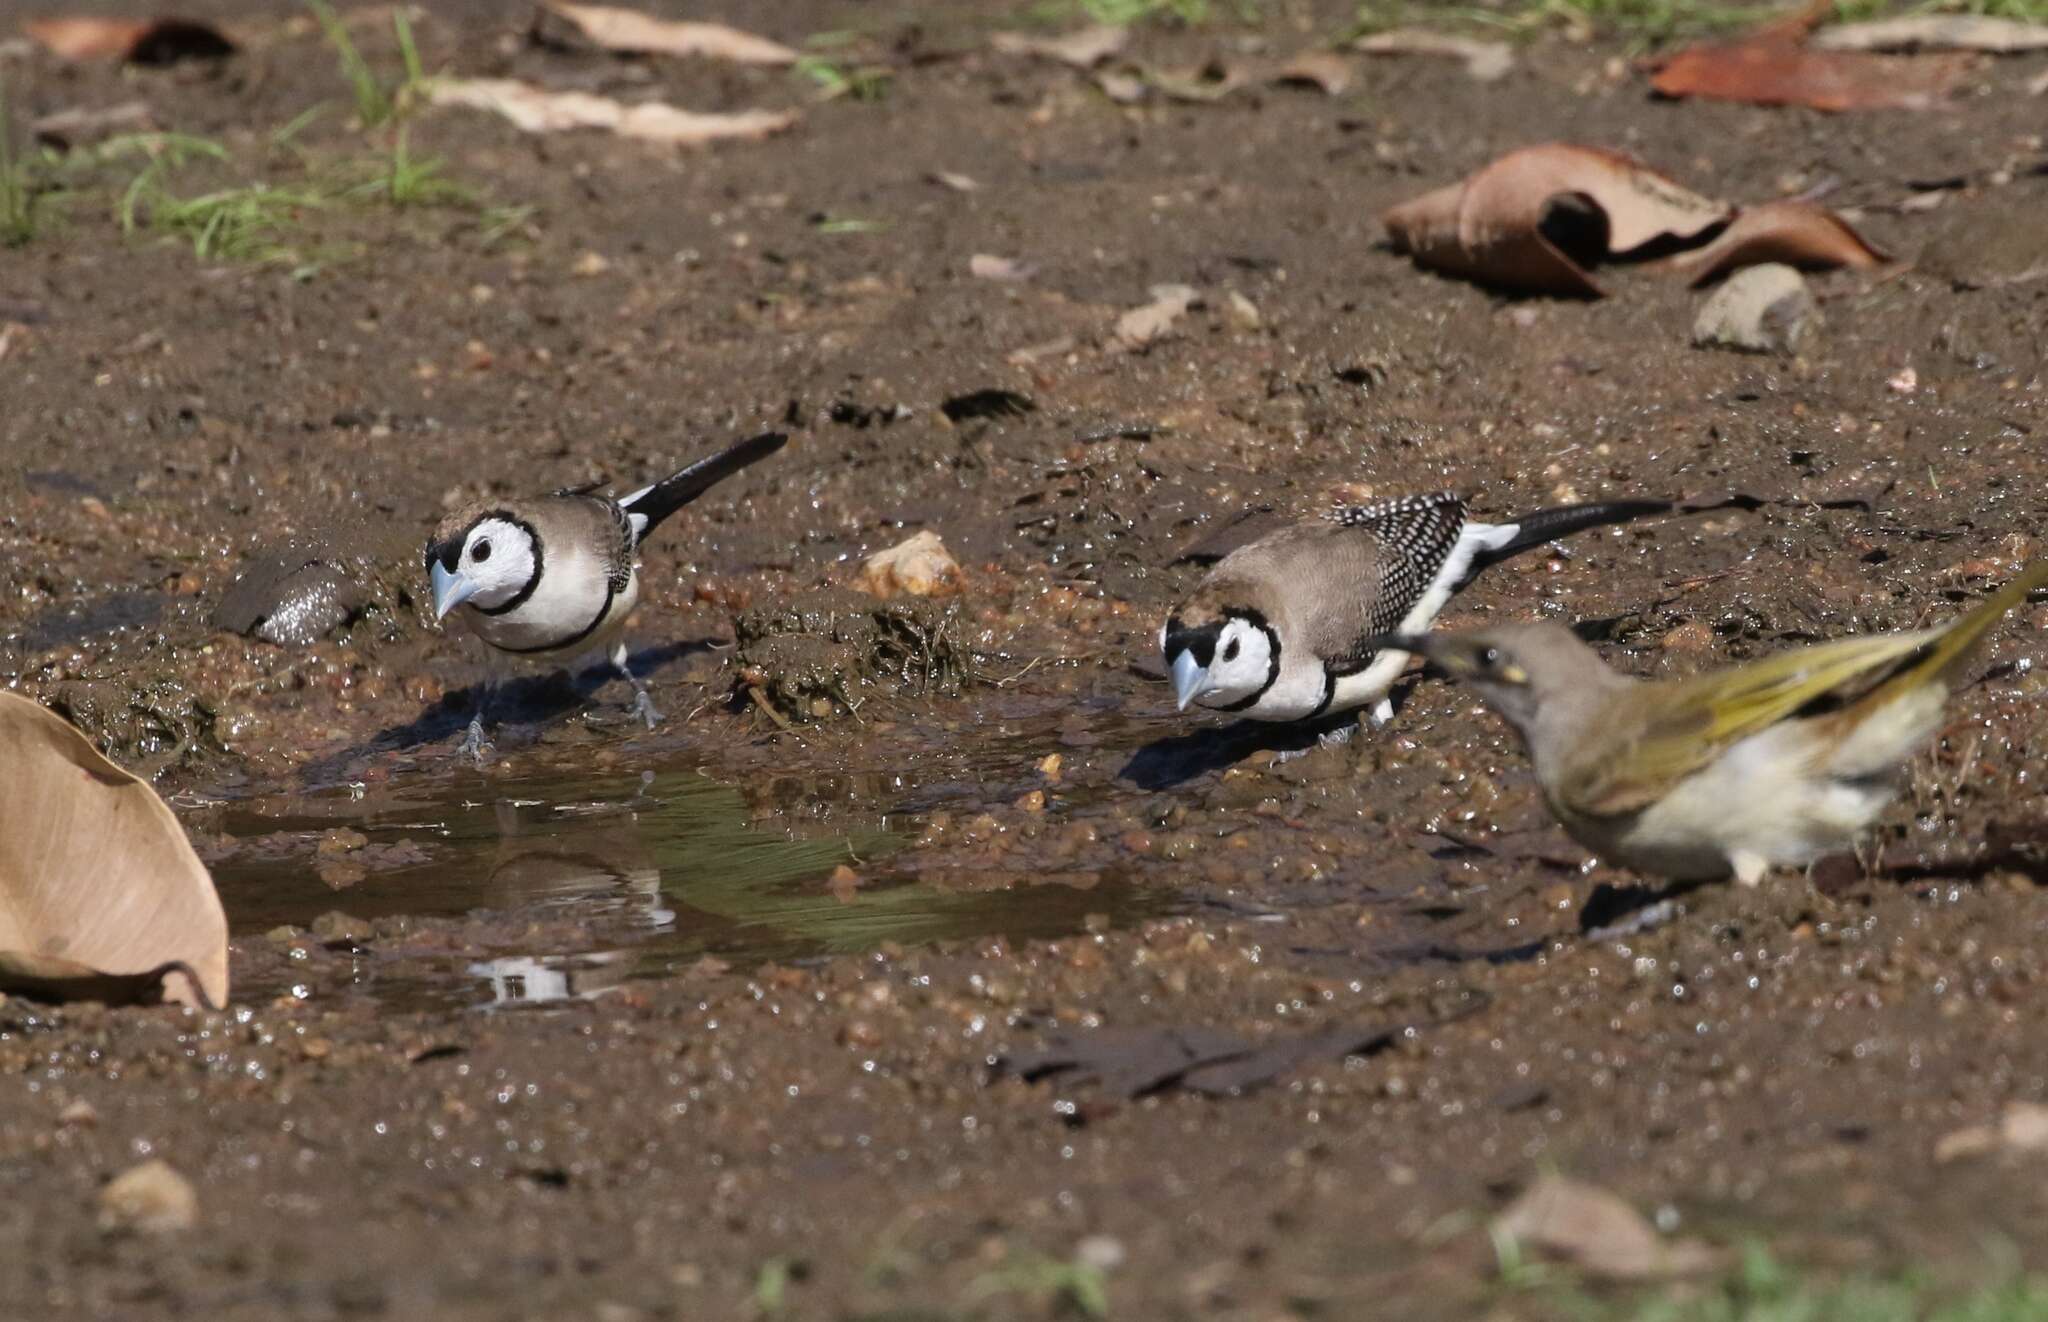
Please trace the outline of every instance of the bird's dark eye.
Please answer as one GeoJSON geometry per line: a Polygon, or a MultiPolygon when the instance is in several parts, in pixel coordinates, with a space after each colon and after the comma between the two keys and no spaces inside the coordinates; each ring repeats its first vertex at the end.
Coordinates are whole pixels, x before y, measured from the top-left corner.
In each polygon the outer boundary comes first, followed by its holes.
{"type": "Polygon", "coordinates": [[[1480,661],[1483,666],[1489,669],[1497,667],[1502,659],[1500,651],[1493,647],[1487,647],[1480,653],[1480,661]]]}
{"type": "Polygon", "coordinates": [[[471,550],[471,557],[474,562],[481,562],[488,560],[492,551],[491,543],[487,539],[476,542],[471,550]]]}
{"type": "Polygon", "coordinates": [[[1224,661],[1233,661],[1238,657],[1240,650],[1240,642],[1234,639],[1224,649],[1223,657],[1224,661]]]}

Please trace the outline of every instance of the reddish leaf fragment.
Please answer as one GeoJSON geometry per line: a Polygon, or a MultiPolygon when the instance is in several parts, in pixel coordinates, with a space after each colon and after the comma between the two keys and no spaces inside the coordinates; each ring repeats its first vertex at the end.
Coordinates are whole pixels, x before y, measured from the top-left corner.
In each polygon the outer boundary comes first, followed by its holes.
{"type": "Polygon", "coordinates": [[[1775,28],[1735,43],[1700,45],[1684,49],[1651,64],[1651,88],[1660,95],[1673,98],[1693,97],[1765,105],[1798,105],[1826,111],[1890,108],[1926,109],[1940,102],[1971,66],[1970,56],[1895,56],[1813,49],[1801,44],[1799,35],[1775,28]]]}
{"type": "Polygon", "coordinates": [[[1605,231],[1589,246],[1594,256],[1623,255],[1656,240],[1688,240],[1729,218],[1730,207],[1696,194],[1621,154],[1567,144],[1548,144],[1510,152],[1456,185],[1441,188],[1387,211],[1382,217],[1397,250],[1413,255],[1419,264],[1502,287],[1542,293],[1597,297],[1604,291],[1561,243],[1564,216],[1592,219],[1605,231]]]}
{"type": "Polygon", "coordinates": [[[1780,263],[1812,269],[1852,268],[1867,269],[1885,264],[1890,259],[1833,212],[1816,204],[1796,201],[1776,201],[1741,210],[1730,225],[1704,246],[1670,260],[1669,269],[1689,277],[1695,288],[1738,268],[1766,263],[1780,263]]]}
{"type": "Polygon", "coordinates": [[[130,20],[72,17],[60,17],[27,21],[23,28],[29,37],[60,58],[73,61],[116,60],[148,65],[169,65],[186,59],[223,57],[235,52],[236,46],[216,28],[203,23],[178,19],[130,20]]]}

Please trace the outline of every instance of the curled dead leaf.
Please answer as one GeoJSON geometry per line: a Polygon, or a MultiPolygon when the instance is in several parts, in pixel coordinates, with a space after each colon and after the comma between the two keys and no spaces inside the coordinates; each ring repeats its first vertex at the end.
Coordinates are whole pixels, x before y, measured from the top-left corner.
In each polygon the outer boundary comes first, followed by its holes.
{"type": "Polygon", "coordinates": [[[154,988],[164,999],[195,1005],[222,1006],[228,993],[226,921],[212,881],[171,811],[148,785],[110,762],[64,719],[19,694],[0,695],[0,876],[0,986],[43,995],[148,1000],[154,988]]]}
{"type": "Polygon", "coordinates": [[[1787,200],[1769,202],[1740,210],[1730,224],[1703,246],[1670,259],[1668,265],[1697,287],[1739,267],[1775,262],[1798,267],[1870,269],[1890,260],[1840,217],[1818,204],[1787,200]]]}
{"type": "Polygon", "coordinates": [[[744,63],[780,66],[793,65],[800,56],[796,50],[777,42],[715,22],[663,20],[634,10],[604,5],[577,4],[564,0],[547,0],[542,12],[562,18],[591,43],[613,52],[683,56],[698,55],[744,63]]]}
{"type": "Polygon", "coordinates": [[[142,20],[84,17],[58,17],[29,20],[22,28],[31,39],[60,58],[73,61],[115,60],[147,65],[169,65],[186,59],[226,57],[238,48],[218,29],[205,23],[167,18],[142,20]]]}
{"type": "Polygon", "coordinates": [[[1504,287],[1537,292],[1598,297],[1603,291],[1569,250],[1589,249],[1597,256],[1625,255],[1655,240],[1688,240],[1725,221],[1732,211],[1727,205],[1690,192],[1667,177],[1618,153],[1568,144],[1546,144],[1509,152],[1458,184],[1440,188],[1387,211],[1382,218],[1396,248],[1425,266],[1504,287]],[[1590,243],[1574,230],[1595,232],[1590,243]],[[1570,224],[1572,220],[1592,221],[1591,226],[1570,224]]]}
{"type": "Polygon", "coordinates": [[[964,574],[937,533],[927,529],[893,547],[870,556],[862,565],[862,586],[881,599],[904,595],[923,597],[949,596],[965,590],[964,574]]]}
{"type": "Polygon", "coordinates": [[[1623,1199],[1600,1188],[1558,1175],[1544,1175],[1523,1194],[1495,1221],[1495,1229],[1518,1243],[1565,1260],[1590,1273],[1620,1279],[1656,1279],[1707,1271],[1719,1265],[1723,1256],[1708,1245],[1692,1239],[1666,1239],[1623,1199]]]}
{"type": "Polygon", "coordinates": [[[130,63],[175,64],[182,59],[215,59],[236,53],[236,46],[215,27],[178,18],[32,18],[22,28],[35,43],[59,59],[124,59],[130,63]]]}
{"type": "Polygon", "coordinates": [[[1352,48],[1362,53],[1382,55],[1416,55],[1457,58],[1464,61],[1468,76],[1478,82],[1493,82],[1505,77],[1515,64],[1512,50],[1506,43],[1482,41],[1424,29],[1394,29],[1364,36],[1354,42],[1352,48]]]}
{"type": "Polygon", "coordinates": [[[536,133],[600,127],[623,137],[691,147],[726,140],[758,140],[786,130],[798,122],[798,112],[758,110],[723,113],[690,112],[658,101],[628,106],[613,99],[583,92],[553,92],[511,79],[436,80],[428,85],[427,97],[432,104],[463,106],[497,112],[523,131],[536,133]]]}

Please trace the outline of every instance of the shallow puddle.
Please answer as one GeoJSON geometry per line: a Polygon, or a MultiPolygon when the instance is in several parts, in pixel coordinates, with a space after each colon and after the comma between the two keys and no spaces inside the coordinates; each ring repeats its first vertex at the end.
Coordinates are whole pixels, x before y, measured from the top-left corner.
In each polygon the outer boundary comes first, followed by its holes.
{"type": "Polygon", "coordinates": [[[1055,883],[961,892],[906,879],[887,862],[919,823],[832,805],[829,827],[785,810],[763,813],[732,785],[683,769],[604,778],[573,774],[389,786],[250,800],[217,808],[214,873],[237,943],[255,956],[238,976],[237,1000],[365,994],[393,1008],[422,1009],[543,1002],[596,994],[633,979],[673,975],[709,956],[739,967],[965,937],[1046,938],[1165,912],[1172,897],[1108,878],[1085,890],[1055,883]],[[283,961],[260,958],[265,948],[302,948],[283,961]],[[828,884],[843,864],[858,880],[828,884]],[[457,919],[460,925],[410,924],[411,919],[457,919]]]}

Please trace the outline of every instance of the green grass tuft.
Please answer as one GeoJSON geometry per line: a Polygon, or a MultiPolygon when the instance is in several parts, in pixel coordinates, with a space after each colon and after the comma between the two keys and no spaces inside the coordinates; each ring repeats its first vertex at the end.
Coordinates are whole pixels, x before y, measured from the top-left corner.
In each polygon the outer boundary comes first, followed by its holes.
{"type": "Polygon", "coordinates": [[[47,205],[58,188],[38,166],[38,156],[17,154],[14,144],[12,120],[8,110],[4,83],[0,83],[0,247],[19,247],[32,241],[41,230],[47,205]]]}

